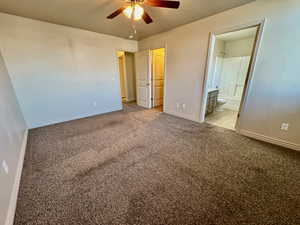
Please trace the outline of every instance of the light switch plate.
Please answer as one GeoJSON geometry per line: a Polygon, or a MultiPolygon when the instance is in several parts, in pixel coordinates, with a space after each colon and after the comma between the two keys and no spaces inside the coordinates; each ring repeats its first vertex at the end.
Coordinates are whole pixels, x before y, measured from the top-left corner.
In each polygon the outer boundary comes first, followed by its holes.
{"type": "Polygon", "coordinates": [[[3,160],[2,163],[2,167],[4,170],[7,175],[9,173],[9,169],[7,164],[5,160],[3,160]]]}
{"type": "Polygon", "coordinates": [[[289,124],[287,123],[282,123],[281,128],[281,130],[288,131],[289,127],[289,124]]]}

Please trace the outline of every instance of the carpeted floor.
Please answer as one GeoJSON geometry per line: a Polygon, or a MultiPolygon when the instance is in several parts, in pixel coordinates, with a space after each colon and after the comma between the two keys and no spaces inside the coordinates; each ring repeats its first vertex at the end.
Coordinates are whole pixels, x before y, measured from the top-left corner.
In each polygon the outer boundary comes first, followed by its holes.
{"type": "Polygon", "coordinates": [[[199,124],[162,113],[158,110],[145,110],[133,105],[127,105],[123,111],[64,123],[37,129],[30,131],[15,220],[15,225],[152,225],[285,225],[300,225],[300,152],[290,150],[244,137],[232,131],[206,124],[199,124]]]}

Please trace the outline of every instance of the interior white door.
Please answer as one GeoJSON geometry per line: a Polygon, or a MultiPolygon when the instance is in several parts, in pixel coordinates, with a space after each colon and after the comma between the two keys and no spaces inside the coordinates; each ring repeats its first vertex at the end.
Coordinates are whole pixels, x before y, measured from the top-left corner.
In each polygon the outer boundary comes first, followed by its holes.
{"type": "Polygon", "coordinates": [[[150,50],[145,50],[147,51],[143,51],[135,53],[136,76],[137,96],[137,104],[140,106],[147,108],[151,108],[151,87],[150,66],[150,50]]]}
{"type": "Polygon", "coordinates": [[[164,56],[164,50],[162,49],[160,49],[156,51],[153,51],[153,107],[155,107],[163,105],[164,89],[164,56]]]}

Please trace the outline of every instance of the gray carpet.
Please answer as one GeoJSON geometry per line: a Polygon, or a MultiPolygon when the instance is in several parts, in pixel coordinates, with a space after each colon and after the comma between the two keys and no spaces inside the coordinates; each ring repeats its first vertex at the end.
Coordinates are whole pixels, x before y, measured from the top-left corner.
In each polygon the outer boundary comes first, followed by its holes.
{"type": "Polygon", "coordinates": [[[199,124],[162,113],[158,110],[144,110],[134,105],[127,105],[123,111],[78,120],[32,130],[30,131],[15,220],[15,225],[78,225],[219,225],[286,225],[300,225],[300,153],[238,135],[232,131],[205,124],[199,124]]]}

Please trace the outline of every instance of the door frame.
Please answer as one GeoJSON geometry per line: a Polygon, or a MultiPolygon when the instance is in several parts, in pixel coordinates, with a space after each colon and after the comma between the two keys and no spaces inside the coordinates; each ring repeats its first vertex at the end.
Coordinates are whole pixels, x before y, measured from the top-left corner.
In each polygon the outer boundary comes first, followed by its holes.
{"type": "MultiPolygon", "coordinates": [[[[123,50],[124,54],[125,55],[121,56],[123,59],[123,66],[122,64],[124,75],[124,79],[123,77],[124,81],[125,87],[124,86],[125,92],[125,99],[127,103],[128,99],[128,85],[127,78],[126,63],[125,50],[124,52],[123,50]]],[[[121,91],[121,80],[120,75],[121,77],[120,68],[120,64],[118,70],[119,71],[119,75],[120,89],[121,91]]],[[[120,62],[120,57],[118,56],[117,55],[118,61],[118,65],[120,62]]],[[[123,100],[122,97],[122,93],[120,93],[121,97],[121,100],[123,100]]]]}
{"type": "MultiPolygon", "coordinates": [[[[120,83],[120,75],[119,62],[119,58],[117,54],[117,52],[122,52],[126,53],[126,52],[134,54],[137,52],[133,51],[130,51],[122,49],[116,48],[115,49],[115,53],[114,51],[115,58],[115,62],[117,70],[118,76],[117,76],[119,80],[119,85],[120,83]]],[[[126,95],[126,103],[128,100],[128,93],[127,82],[128,84],[127,80],[126,63],[126,58],[124,54],[124,58],[125,74],[125,80],[126,88],[125,86],[126,91],[125,89],[126,95]]],[[[120,93],[120,98],[122,104],[121,87],[121,86],[119,87],[120,93]]],[[[135,66],[134,69],[135,71],[135,66]]],[[[136,89],[136,84],[135,87],[136,89]]]]}
{"type": "Polygon", "coordinates": [[[166,46],[163,47],[153,48],[150,49],[150,62],[151,68],[150,72],[151,88],[151,108],[153,108],[154,103],[153,98],[154,88],[153,77],[154,79],[153,72],[154,71],[153,68],[154,64],[153,59],[153,51],[156,50],[160,49],[164,49],[164,74],[163,95],[163,112],[165,112],[165,102],[166,84],[166,53],[166,46]]]}
{"type": "Polygon", "coordinates": [[[119,52],[124,52],[124,57],[123,55],[124,63],[123,67],[124,71],[124,76],[125,74],[124,78],[125,86],[126,102],[128,99],[126,98],[128,98],[127,81],[126,63],[125,50],[116,49],[115,51],[115,55],[117,67],[119,83],[120,85],[119,90],[120,88],[120,98],[122,103],[121,83],[120,76],[121,76],[120,71],[119,62],[119,58],[117,54],[119,52]]]}
{"type": "Polygon", "coordinates": [[[238,117],[236,122],[235,127],[236,132],[239,132],[240,128],[240,117],[243,113],[245,111],[247,99],[248,98],[252,83],[254,70],[258,53],[261,46],[262,39],[265,23],[265,19],[255,21],[240,25],[224,29],[218,31],[212,32],[210,34],[206,64],[203,84],[202,89],[201,107],[200,112],[200,121],[201,123],[205,121],[205,114],[207,101],[208,87],[208,77],[210,73],[212,68],[213,56],[216,40],[216,36],[221,34],[243,30],[248,28],[257,27],[257,31],[254,43],[249,65],[242,96],[240,105],[238,113],[238,117]]]}

